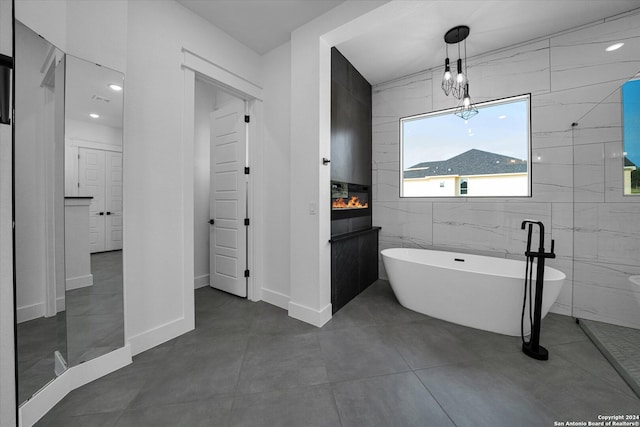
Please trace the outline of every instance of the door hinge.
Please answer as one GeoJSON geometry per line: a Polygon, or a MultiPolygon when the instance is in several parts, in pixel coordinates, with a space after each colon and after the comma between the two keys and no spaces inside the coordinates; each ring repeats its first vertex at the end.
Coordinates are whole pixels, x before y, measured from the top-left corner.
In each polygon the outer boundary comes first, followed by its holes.
{"type": "Polygon", "coordinates": [[[77,185],[78,188],[80,188],[80,182],[78,182],[77,185]]]}
{"type": "Polygon", "coordinates": [[[251,270],[247,269],[244,272],[244,277],[246,278],[250,277],[250,271],[251,270]]]}
{"type": "Polygon", "coordinates": [[[245,218],[244,220],[244,224],[245,226],[249,226],[250,224],[250,220],[249,218],[245,218]]]}
{"type": "Polygon", "coordinates": [[[250,123],[250,117],[249,115],[245,115],[244,118],[244,122],[246,123],[250,123]]]}
{"type": "Polygon", "coordinates": [[[80,154],[79,155],[78,153],[77,158],[80,159],[80,154]]]}
{"type": "Polygon", "coordinates": [[[244,174],[248,175],[249,173],[250,175],[250,167],[244,167],[244,174]]]}

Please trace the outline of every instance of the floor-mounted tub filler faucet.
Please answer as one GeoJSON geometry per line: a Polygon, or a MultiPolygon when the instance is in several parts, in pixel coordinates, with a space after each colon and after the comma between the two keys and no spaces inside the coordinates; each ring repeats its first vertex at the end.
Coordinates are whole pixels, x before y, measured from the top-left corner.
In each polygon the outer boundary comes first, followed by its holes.
{"type": "Polygon", "coordinates": [[[544,224],[540,221],[529,219],[525,219],[520,226],[523,231],[528,223],[529,224],[528,231],[527,245],[525,253],[526,259],[526,263],[524,297],[521,321],[521,333],[523,344],[522,348],[524,353],[533,358],[539,360],[548,360],[548,350],[539,344],[540,336],[541,317],[544,275],[545,262],[545,258],[555,258],[554,247],[554,240],[551,240],[551,251],[547,253],[544,248],[544,224]],[[524,338],[524,318],[527,296],[527,287],[529,292],[529,313],[531,325],[531,335],[528,343],[524,338]],[[531,252],[531,243],[533,227],[536,224],[539,228],[539,247],[537,252],[531,252]],[[531,309],[532,299],[532,276],[534,260],[537,260],[535,301],[534,305],[533,318],[531,309]]]}

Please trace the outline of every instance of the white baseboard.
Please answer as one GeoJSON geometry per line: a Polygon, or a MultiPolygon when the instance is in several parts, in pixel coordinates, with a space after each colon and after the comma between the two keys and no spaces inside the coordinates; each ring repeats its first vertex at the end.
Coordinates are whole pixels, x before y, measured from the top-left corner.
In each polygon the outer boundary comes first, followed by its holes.
{"type": "Polygon", "coordinates": [[[194,289],[197,289],[208,286],[210,282],[210,275],[208,274],[206,275],[202,275],[194,278],[194,289]]]}
{"type": "Polygon", "coordinates": [[[152,329],[133,336],[129,337],[128,341],[131,346],[131,351],[134,356],[140,353],[179,336],[194,329],[195,327],[193,318],[190,322],[183,317],[166,323],[152,329]]]}
{"type": "Polygon", "coordinates": [[[56,312],[59,313],[66,310],[66,299],[64,295],[63,296],[56,298],[56,312]]]}
{"type": "Polygon", "coordinates": [[[59,402],[70,392],[92,381],[117,370],[131,363],[131,346],[126,346],[68,369],[19,407],[19,427],[31,427],[59,402]]]}
{"type": "Polygon", "coordinates": [[[331,319],[332,315],[332,307],[330,303],[320,310],[316,310],[290,301],[288,304],[288,312],[289,316],[318,327],[321,327],[331,319]]]}
{"type": "Polygon", "coordinates": [[[89,275],[80,276],[72,278],[66,278],[66,290],[72,290],[81,288],[93,285],[93,278],[92,274],[87,274],[89,275]]]}
{"type": "Polygon", "coordinates": [[[290,300],[289,296],[283,294],[278,292],[263,288],[261,290],[262,295],[261,300],[276,306],[285,310],[289,310],[289,304],[290,300]]]}
{"type": "Polygon", "coordinates": [[[26,306],[18,307],[16,311],[16,315],[17,323],[21,323],[42,317],[44,317],[45,313],[45,308],[43,303],[38,303],[26,306]]]}

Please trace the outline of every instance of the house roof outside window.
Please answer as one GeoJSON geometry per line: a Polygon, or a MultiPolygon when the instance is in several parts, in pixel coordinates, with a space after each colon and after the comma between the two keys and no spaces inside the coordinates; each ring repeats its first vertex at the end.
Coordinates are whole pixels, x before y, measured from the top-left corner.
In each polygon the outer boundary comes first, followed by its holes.
{"type": "Polygon", "coordinates": [[[528,162],[524,160],[476,149],[472,149],[446,160],[441,161],[425,162],[419,163],[406,169],[403,174],[405,179],[418,178],[422,178],[434,176],[457,175],[461,176],[503,174],[522,173],[526,173],[528,168],[528,162]]]}

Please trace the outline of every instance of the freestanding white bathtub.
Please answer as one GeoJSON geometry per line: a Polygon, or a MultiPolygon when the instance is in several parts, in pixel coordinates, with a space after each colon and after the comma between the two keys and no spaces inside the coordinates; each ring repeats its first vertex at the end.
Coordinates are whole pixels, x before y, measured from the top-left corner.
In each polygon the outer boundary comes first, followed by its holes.
{"type": "MultiPolygon", "coordinates": [[[[441,251],[401,248],[392,248],[381,251],[383,261],[392,288],[400,304],[407,308],[423,314],[465,326],[518,337],[521,332],[521,319],[524,291],[525,262],[493,257],[441,251]]],[[[545,266],[543,291],[542,318],[544,318],[559,294],[566,276],[559,270],[545,266]]],[[[524,326],[525,335],[530,334],[529,314],[527,301],[524,326]]],[[[533,297],[535,302],[535,287],[536,271],[534,263],[533,274],[533,297]]]]}

